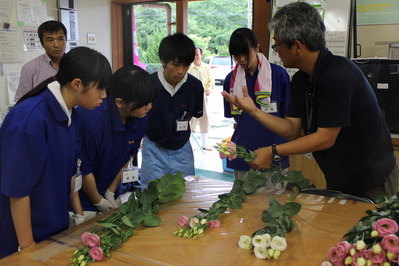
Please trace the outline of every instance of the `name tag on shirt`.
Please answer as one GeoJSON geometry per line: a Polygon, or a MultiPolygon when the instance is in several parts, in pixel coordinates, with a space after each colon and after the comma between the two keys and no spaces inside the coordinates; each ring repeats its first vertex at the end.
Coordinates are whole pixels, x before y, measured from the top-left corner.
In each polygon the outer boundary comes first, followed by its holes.
{"type": "Polygon", "coordinates": [[[268,107],[261,106],[261,110],[264,112],[269,113],[274,113],[278,112],[277,107],[277,103],[275,102],[271,102],[273,103],[270,103],[268,107]]]}
{"type": "Polygon", "coordinates": [[[137,167],[134,167],[130,168],[125,168],[123,171],[121,181],[123,183],[127,183],[137,181],[139,177],[139,172],[137,167]]]}
{"type": "Polygon", "coordinates": [[[188,120],[176,120],[176,131],[187,131],[188,129],[188,120]]]}

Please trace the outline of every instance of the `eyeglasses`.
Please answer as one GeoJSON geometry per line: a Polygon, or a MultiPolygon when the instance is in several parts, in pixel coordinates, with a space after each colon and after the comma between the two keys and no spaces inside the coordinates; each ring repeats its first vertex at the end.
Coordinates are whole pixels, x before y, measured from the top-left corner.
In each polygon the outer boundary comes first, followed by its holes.
{"type": "Polygon", "coordinates": [[[274,50],[272,51],[275,51],[277,54],[278,50],[278,46],[282,45],[283,44],[285,43],[283,42],[279,44],[275,43],[270,47],[274,50]]]}

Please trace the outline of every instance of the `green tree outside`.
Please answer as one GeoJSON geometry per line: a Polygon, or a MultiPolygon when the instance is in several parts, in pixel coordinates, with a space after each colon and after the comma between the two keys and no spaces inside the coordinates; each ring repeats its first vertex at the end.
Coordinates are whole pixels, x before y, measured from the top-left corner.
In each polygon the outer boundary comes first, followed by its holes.
{"type": "MultiPolygon", "coordinates": [[[[195,44],[203,49],[205,57],[213,55],[229,55],[228,48],[228,43],[231,33],[236,29],[240,27],[248,27],[248,24],[252,25],[252,21],[248,22],[249,19],[248,14],[252,14],[251,6],[252,0],[239,0],[235,1],[215,0],[205,0],[203,1],[197,1],[189,2],[188,21],[188,36],[193,40],[195,44]]],[[[154,64],[155,67],[160,64],[158,56],[158,48],[160,41],[167,35],[166,24],[166,11],[163,9],[146,8],[141,5],[134,5],[134,10],[136,18],[138,44],[140,52],[140,59],[146,64],[154,64]]],[[[175,4],[169,3],[172,8],[172,22],[175,22],[175,4]]],[[[172,34],[176,31],[173,25],[172,34]]]]}

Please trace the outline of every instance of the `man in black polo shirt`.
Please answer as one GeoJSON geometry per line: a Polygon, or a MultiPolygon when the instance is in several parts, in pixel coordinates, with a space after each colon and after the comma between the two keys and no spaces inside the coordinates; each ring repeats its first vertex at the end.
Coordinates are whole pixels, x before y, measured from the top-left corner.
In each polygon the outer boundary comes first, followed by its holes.
{"type": "Polygon", "coordinates": [[[299,70],[293,77],[291,83],[291,99],[287,118],[283,119],[260,112],[246,94],[240,100],[224,93],[224,97],[259,120],[266,127],[291,141],[277,146],[259,148],[255,151],[256,159],[249,165],[258,169],[268,168],[274,158],[284,155],[302,154],[312,152],[326,179],[328,188],[359,196],[367,197],[373,199],[379,194],[393,195],[398,187],[398,169],[392,146],[391,137],[381,112],[375,95],[370,85],[359,68],[346,58],[333,55],[325,46],[325,26],[318,11],[309,4],[302,2],[295,2],[285,6],[276,13],[269,25],[270,32],[274,32],[274,43],[272,47],[279,55],[285,68],[298,68],[299,70]]]}

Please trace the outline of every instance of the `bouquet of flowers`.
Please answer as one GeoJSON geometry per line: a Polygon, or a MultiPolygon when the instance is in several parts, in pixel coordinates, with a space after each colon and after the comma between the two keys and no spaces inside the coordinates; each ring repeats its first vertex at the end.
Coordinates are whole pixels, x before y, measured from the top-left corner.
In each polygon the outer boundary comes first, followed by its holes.
{"type": "Polygon", "coordinates": [[[376,199],[377,204],[379,204],[375,211],[371,210],[365,211],[368,215],[364,217],[352,228],[348,232],[344,237],[345,240],[338,243],[329,249],[327,256],[329,260],[322,263],[323,266],[332,265],[399,265],[399,233],[397,221],[399,220],[399,191],[391,197],[381,196],[376,199]]]}
{"type": "Polygon", "coordinates": [[[72,265],[77,265],[84,266],[89,263],[102,260],[104,256],[110,257],[110,251],[118,248],[122,242],[126,242],[128,238],[134,234],[134,229],[142,224],[145,226],[157,226],[161,223],[161,219],[155,215],[159,210],[159,204],[168,202],[181,197],[185,191],[185,181],[182,177],[182,172],[179,172],[175,175],[169,174],[163,176],[159,179],[152,180],[144,191],[138,190],[133,191],[128,200],[120,206],[118,210],[110,215],[105,219],[97,221],[100,227],[93,230],[91,233],[87,232],[83,233],[81,237],[84,246],[76,249],[71,259],[72,265]]]}

